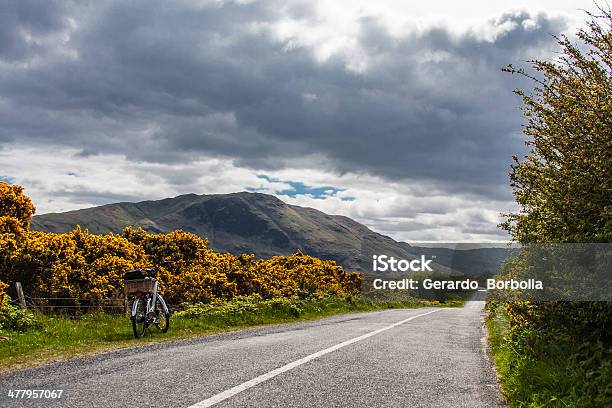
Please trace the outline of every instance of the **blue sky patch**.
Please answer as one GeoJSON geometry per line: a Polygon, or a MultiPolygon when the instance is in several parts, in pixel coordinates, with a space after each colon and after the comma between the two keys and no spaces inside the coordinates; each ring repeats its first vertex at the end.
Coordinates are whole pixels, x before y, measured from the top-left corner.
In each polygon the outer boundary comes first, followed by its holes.
{"type": "MultiPolygon", "coordinates": [[[[345,190],[330,186],[322,186],[316,187],[305,185],[304,183],[296,181],[276,179],[266,175],[257,175],[257,178],[271,182],[279,182],[289,184],[292,188],[281,190],[274,190],[275,194],[281,195],[285,195],[290,197],[294,197],[302,195],[309,195],[317,199],[323,199],[334,196],[339,192],[345,190]]],[[[246,189],[249,191],[260,191],[265,189],[259,188],[253,188],[251,187],[246,189]]],[[[354,197],[343,197],[342,201],[353,201],[354,197]]]]}

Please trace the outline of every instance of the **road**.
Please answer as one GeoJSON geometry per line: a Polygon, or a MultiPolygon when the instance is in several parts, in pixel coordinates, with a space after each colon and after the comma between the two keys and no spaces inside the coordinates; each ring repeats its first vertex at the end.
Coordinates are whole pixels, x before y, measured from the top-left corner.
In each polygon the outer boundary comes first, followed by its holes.
{"type": "Polygon", "coordinates": [[[148,406],[181,408],[230,407],[502,407],[494,372],[486,354],[481,316],[483,303],[475,300],[462,308],[431,308],[385,311],[337,316],[315,321],[252,329],[183,341],[109,352],[92,357],[75,359],[0,376],[0,407],[109,407],[148,406]],[[62,398],[55,400],[8,400],[7,389],[63,389],[62,398]]]}

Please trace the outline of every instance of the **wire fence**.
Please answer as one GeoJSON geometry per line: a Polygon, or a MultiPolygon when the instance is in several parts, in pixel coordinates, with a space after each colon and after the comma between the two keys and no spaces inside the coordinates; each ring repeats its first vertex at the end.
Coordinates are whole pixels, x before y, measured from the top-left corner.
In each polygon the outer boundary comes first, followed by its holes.
{"type": "Polygon", "coordinates": [[[127,313],[129,309],[128,297],[123,293],[117,293],[115,297],[104,299],[89,299],[73,297],[50,297],[30,296],[26,294],[20,283],[15,283],[16,298],[11,298],[10,303],[16,306],[22,307],[39,312],[55,314],[57,313],[78,314],[82,314],[93,311],[100,311],[116,313],[127,313]]]}
{"type": "MultiPolygon", "coordinates": [[[[10,297],[10,303],[15,306],[22,307],[39,312],[53,314],[61,313],[72,314],[84,314],[89,312],[102,311],[112,313],[128,313],[131,309],[131,297],[122,291],[118,291],[113,298],[99,299],[68,297],[46,297],[30,296],[25,293],[25,291],[16,287],[17,297],[10,297]]],[[[167,304],[169,309],[174,310],[176,306],[167,304]]]]}
{"type": "Polygon", "coordinates": [[[73,312],[84,313],[92,311],[101,311],[119,313],[127,313],[129,309],[129,303],[127,297],[102,299],[87,299],[72,297],[33,297],[25,295],[26,306],[30,309],[42,312],[50,312],[54,313],[63,311],[68,312],[73,312]]]}

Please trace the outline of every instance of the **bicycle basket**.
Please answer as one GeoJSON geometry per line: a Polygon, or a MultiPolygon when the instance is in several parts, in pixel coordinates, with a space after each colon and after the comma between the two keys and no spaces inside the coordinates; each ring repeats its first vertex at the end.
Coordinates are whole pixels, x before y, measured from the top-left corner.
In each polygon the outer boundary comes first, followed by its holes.
{"type": "Polygon", "coordinates": [[[137,279],[125,281],[125,290],[126,294],[134,293],[138,291],[143,292],[152,292],[154,287],[155,279],[146,278],[144,279],[137,279]]]}

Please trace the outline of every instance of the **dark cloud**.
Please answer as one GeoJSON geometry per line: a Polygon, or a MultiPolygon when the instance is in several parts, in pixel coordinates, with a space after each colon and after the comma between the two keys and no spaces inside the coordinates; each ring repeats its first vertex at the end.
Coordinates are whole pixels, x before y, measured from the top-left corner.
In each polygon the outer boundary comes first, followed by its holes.
{"type": "Polygon", "coordinates": [[[508,197],[507,172],[511,155],[523,149],[517,100],[510,91],[517,86],[516,80],[500,72],[501,66],[541,55],[565,23],[544,14],[509,13],[490,23],[497,34],[488,39],[471,32],[457,36],[441,26],[394,38],[376,18],[363,18],[357,40],[364,54],[360,62],[339,54],[320,62],[307,47],[290,47],[274,35],[269,25],[286,18],[315,22],[317,15],[307,1],[288,6],[279,1],[240,3],[229,1],[190,6],[185,2],[145,2],[45,3],[45,9],[33,7],[27,2],[15,1],[2,13],[0,59],[6,68],[0,72],[0,142],[24,143],[81,149],[82,155],[119,152],[134,160],[172,164],[210,156],[234,158],[237,164],[265,170],[290,165],[291,160],[312,154],[325,155],[337,172],[363,171],[394,180],[429,180],[450,194],[461,192],[495,198],[508,197]],[[67,39],[28,44],[27,33],[50,38],[66,30],[67,39]],[[13,62],[38,55],[42,60],[24,67],[13,62]],[[364,64],[361,70],[349,68],[355,62],[364,64]]]}
{"type": "Polygon", "coordinates": [[[29,0],[9,1],[9,5],[3,5],[0,11],[0,60],[18,61],[30,58],[44,50],[44,36],[62,30],[67,24],[65,4],[54,0],[45,1],[29,0]]]}

